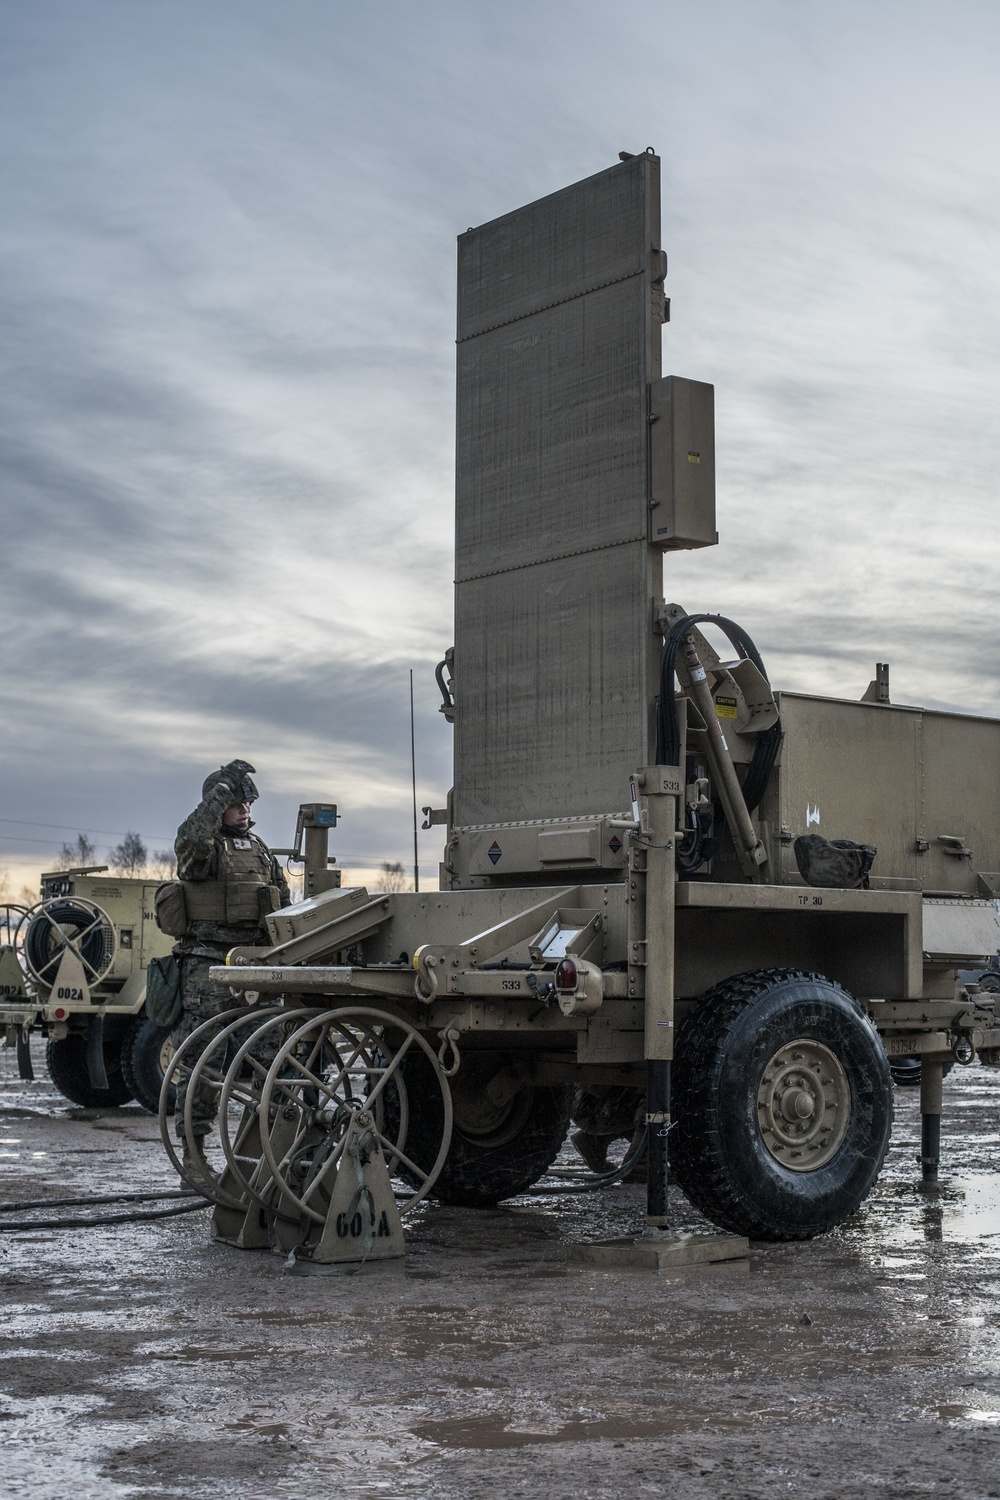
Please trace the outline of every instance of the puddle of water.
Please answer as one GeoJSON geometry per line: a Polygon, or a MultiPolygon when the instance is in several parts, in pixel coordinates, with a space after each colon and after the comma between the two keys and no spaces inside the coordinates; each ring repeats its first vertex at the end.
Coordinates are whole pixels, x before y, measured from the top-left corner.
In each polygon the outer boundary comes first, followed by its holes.
{"type": "Polygon", "coordinates": [[[99,1475],[96,1458],[104,1443],[92,1439],[87,1428],[79,1420],[107,1405],[103,1397],[81,1396],[36,1397],[22,1400],[0,1392],[0,1412],[3,1418],[2,1436],[3,1458],[2,1463],[4,1494],[12,1499],[23,1496],[32,1500],[64,1500],[71,1494],[75,1500],[122,1500],[136,1492],[133,1485],[117,1483],[99,1475]]]}
{"type": "Polygon", "coordinates": [[[1000,1174],[982,1172],[942,1179],[941,1183],[886,1182],[879,1185],[872,1199],[856,1220],[864,1238],[870,1242],[872,1248],[886,1251],[879,1260],[882,1267],[895,1270],[908,1264],[915,1270],[919,1262],[902,1259],[891,1253],[934,1243],[968,1244],[979,1253],[1000,1255],[1000,1174]]]}
{"type": "MultiPolygon", "coordinates": [[[[248,1361],[266,1361],[271,1351],[257,1347],[252,1347],[176,1345],[149,1344],[136,1347],[136,1355],[155,1361],[174,1361],[186,1363],[198,1363],[204,1361],[215,1361],[221,1363],[236,1363],[248,1361]]],[[[281,1347],[282,1355],[300,1353],[305,1356],[309,1351],[305,1348],[283,1343],[281,1347]]]]}
{"type": "Polygon", "coordinates": [[[943,1404],[931,1409],[930,1414],[943,1421],[951,1423],[964,1422],[974,1422],[992,1425],[1000,1425],[1000,1411],[955,1404],[943,1404]]]}
{"type": "Polygon", "coordinates": [[[657,1439],[698,1430],[710,1422],[714,1428],[739,1429],[780,1416],[779,1412],[767,1414],[761,1409],[722,1413],[717,1408],[705,1409],[686,1407],[683,1414],[638,1421],[630,1415],[533,1421],[511,1415],[494,1414],[416,1423],[410,1429],[414,1436],[444,1448],[486,1451],[556,1443],[613,1441],[620,1445],[633,1441],[657,1439]]]}

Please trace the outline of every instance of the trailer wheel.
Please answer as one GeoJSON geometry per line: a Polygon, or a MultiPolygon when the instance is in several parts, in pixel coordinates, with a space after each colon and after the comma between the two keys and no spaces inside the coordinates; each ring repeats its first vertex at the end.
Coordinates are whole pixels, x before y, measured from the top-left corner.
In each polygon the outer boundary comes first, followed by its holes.
{"type": "MultiPolygon", "coordinates": [[[[161,1088],[174,1051],[171,1039],[176,1027],[160,1026],[144,1015],[139,1015],[134,1020],[127,1035],[122,1051],[122,1072],[126,1083],[139,1104],[151,1114],[158,1114],[161,1088]]],[[[171,1087],[167,1113],[173,1114],[176,1090],[171,1087]]]]}
{"type": "Polygon", "coordinates": [[[888,1147],[892,1118],[892,1091],[888,1063],[876,1030],[856,1000],[824,976],[787,969],[753,971],[722,982],[699,1001],[680,1030],[677,1042],[672,1160],[679,1183],[690,1201],[723,1229],[762,1240],[803,1240],[831,1229],[858,1208],[875,1182],[888,1147]]]}
{"type": "MultiPolygon", "coordinates": [[[[431,1193],[434,1198],[453,1206],[488,1207],[524,1191],[544,1175],[557,1156],[569,1128],[574,1097],[572,1086],[532,1086],[519,1083],[515,1055],[492,1052],[466,1052],[451,1083],[454,1117],[450,1150],[431,1193]]],[[[441,1106],[434,1089],[430,1067],[422,1056],[409,1054],[404,1074],[410,1113],[405,1153],[424,1170],[435,1160],[442,1132],[441,1106]]]]}
{"type": "Polygon", "coordinates": [[[87,1061],[87,1037],[75,1032],[59,1040],[49,1040],[46,1051],[46,1063],[51,1078],[57,1089],[71,1102],[82,1107],[101,1108],[119,1107],[131,1101],[133,1095],[122,1071],[122,1053],[132,1018],[128,1016],[105,1015],[103,1023],[103,1059],[108,1082],[107,1090],[91,1085],[87,1061]]]}

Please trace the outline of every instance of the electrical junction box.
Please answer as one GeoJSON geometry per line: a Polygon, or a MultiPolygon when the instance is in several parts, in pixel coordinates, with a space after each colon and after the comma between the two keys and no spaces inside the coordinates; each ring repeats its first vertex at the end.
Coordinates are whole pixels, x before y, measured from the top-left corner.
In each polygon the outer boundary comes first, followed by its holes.
{"type": "Polygon", "coordinates": [[[670,375],[650,385],[649,421],[650,441],[650,544],[670,550],[693,549],[717,544],[715,478],[714,389],[713,385],[670,375]]]}

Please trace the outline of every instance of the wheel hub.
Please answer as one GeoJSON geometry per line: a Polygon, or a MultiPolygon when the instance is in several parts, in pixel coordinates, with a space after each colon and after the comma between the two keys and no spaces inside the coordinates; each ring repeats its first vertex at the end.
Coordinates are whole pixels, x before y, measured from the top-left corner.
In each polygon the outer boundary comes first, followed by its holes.
{"type": "Polygon", "coordinates": [[[452,1083],[455,1127],[462,1135],[491,1147],[498,1147],[513,1139],[522,1127],[531,1109],[531,1096],[513,1069],[504,1066],[489,1075],[476,1067],[474,1059],[468,1058],[452,1083]]]}
{"type": "Polygon", "coordinates": [[[792,1171],[809,1172],[826,1164],[835,1154],[844,1139],[851,1111],[850,1085],[840,1061],[828,1047],[813,1039],[803,1037],[781,1047],[766,1064],[757,1093],[757,1117],[762,1139],[771,1156],[792,1171]]]}

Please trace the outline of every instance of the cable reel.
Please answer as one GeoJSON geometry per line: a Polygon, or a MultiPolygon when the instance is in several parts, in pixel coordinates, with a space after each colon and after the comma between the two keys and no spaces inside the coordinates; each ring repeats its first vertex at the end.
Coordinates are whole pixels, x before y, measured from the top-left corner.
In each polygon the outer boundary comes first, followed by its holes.
{"type": "Polygon", "coordinates": [[[22,933],[21,924],[27,910],[24,906],[13,903],[0,903],[0,999],[6,1000],[26,998],[24,975],[24,965],[21,957],[22,933]]]}
{"type": "Polygon", "coordinates": [[[42,990],[71,1001],[88,1000],[90,989],[97,986],[112,968],[117,952],[117,932],[109,916],[98,904],[86,898],[73,896],[49,898],[28,909],[21,918],[15,937],[23,963],[29,975],[42,990]]]}
{"type": "Polygon", "coordinates": [[[201,1023],[179,1047],[166,1073],[161,1093],[160,1126],[163,1144],[180,1177],[215,1206],[214,1237],[244,1248],[278,1249],[319,1262],[402,1255],[402,1217],[428,1194],[443,1165],[451,1142],[452,1102],[447,1076],[431,1044],[401,1018],[365,1006],[332,1010],[239,1006],[201,1023]],[[442,1123],[440,1149],[430,1171],[422,1170],[404,1151],[413,1108],[427,1108],[442,1123]],[[410,1050],[424,1052],[441,1098],[427,1099],[423,1068],[420,1100],[410,1099],[403,1066],[410,1050]],[[183,1096],[182,1108],[171,1122],[169,1100],[173,1089],[183,1096]]]}
{"type": "Polygon", "coordinates": [[[248,1014],[235,1017],[212,1037],[191,1068],[184,1101],[183,1128],[189,1159],[197,1158],[201,1172],[211,1178],[218,1207],[247,1211],[253,1201],[265,1209],[280,1209],[275,1189],[261,1157],[259,1115],[261,1091],[270,1063],[285,1039],[307,1017],[319,1014],[318,1009],[254,1008],[248,1014]],[[214,1101],[214,1118],[223,1162],[215,1162],[216,1144],[209,1136],[196,1134],[195,1100],[214,1101]]]}
{"type": "Polygon", "coordinates": [[[0,902],[0,947],[9,948],[19,947],[21,922],[28,910],[23,904],[8,902],[0,902]]]}
{"type": "Polygon", "coordinates": [[[159,1120],[161,1139],[169,1159],[182,1180],[202,1196],[219,1205],[236,1210],[249,1207],[250,1198],[243,1183],[225,1183],[226,1167],[219,1162],[215,1143],[193,1129],[192,1100],[196,1090],[189,1086],[196,1071],[204,1078],[203,1087],[219,1092],[234,1048],[234,1040],[242,1028],[249,1028],[251,1036],[282,1018],[278,1012],[243,1005],[230,1008],[205,1021],[187,1036],[176,1050],[165,1073],[160,1095],[159,1120]],[[177,1116],[173,1101],[184,1093],[183,1115],[177,1116]],[[179,1123],[183,1134],[175,1129],[179,1123]]]}
{"type": "Polygon", "coordinates": [[[404,1216],[428,1195],[444,1164],[451,1142],[453,1113],[450,1087],[435,1050],[415,1028],[393,1015],[370,1007],[344,1007],[309,1019],[290,1036],[271,1065],[261,1095],[259,1120],[264,1158],[283,1194],[313,1225],[324,1226],[334,1201],[338,1171],[351,1171],[348,1159],[357,1131],[363,1132],[384,1160],[390,1179],[401,1165],[420,1186],[414,1187],[395,1176],[393,1189],[400,1217],[404,1216]],[[405,1154],[406,1137],[415,1104],[407,1090],[404,1062],[410,1050],[424,1052],[441,1097],[442,1131],[440,1147],[431,1168],[425,1171],[405,1154]]]}

